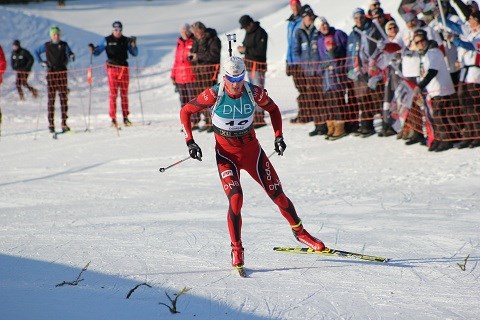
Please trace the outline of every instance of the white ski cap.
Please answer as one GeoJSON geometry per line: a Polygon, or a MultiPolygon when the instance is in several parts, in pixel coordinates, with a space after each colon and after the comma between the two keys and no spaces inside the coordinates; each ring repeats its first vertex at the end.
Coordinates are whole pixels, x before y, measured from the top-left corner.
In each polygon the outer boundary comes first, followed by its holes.
{"type": "Polygon", "coordinates": [[[245,74],[245,70],[246,70],[245,64],[242,58],[235,56],[233,56],[226,59],[225,60],[223,64],[223,70],[224,68],[225,75],[236,78],[241,76],[245,74]]]}

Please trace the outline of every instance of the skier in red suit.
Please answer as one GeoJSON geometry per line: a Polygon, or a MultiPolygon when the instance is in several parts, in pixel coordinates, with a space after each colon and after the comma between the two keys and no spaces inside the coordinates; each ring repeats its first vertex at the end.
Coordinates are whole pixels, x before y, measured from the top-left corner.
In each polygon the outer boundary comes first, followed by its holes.
{"type": "Polygon", "coordinates": [[[202,161],[202,151],[193,139],[190,116],[205,109],[211,108],[212,122],[216,144],[215,148],[217,166],[222,186],[229,201],[229,206],[227,218],[232,250],[232,265],[238,268],[243,267],[244,259],[241,235],[242,220],[241,213],[243,201],[243,194],[240,179],[240,169],[247,171],[253,179],[259,183],[278,208],[290,225],[297,240],[316,250],[325,250],[323,242],[310,235],[303,227],[301,220],[298,216],[293,204],[283,191],[278,175],[258,141],[253,126],[253,122],[256,105],[269,113],[275,135],[274,147],[278,155],[283,155],[286,145],[283,138],[281,114],[277,105],[268,95],[266,90],[244,81],[245,71],[245,65],[242,59],[238,57],[230,57],[224,63],[224,74],[222,82],[204,91],[184,106],[179,113],[190,156],[195,159],[202,161]]]}

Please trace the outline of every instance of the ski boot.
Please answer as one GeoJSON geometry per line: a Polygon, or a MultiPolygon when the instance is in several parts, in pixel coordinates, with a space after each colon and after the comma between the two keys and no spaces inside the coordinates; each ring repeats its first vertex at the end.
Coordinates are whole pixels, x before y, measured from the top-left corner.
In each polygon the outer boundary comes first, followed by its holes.
{"type": "Polygon", "coordinates": [[[317,251],[322,251],[326,248],[325,247],[324,243],[320,240],[310,235],[303,227],[303,225],[298,226],[300,227],[292,228],[292,231],[296,239],[300,242],[317,251]]]}
{"type": "Polygon", "coordinates": [[[242,246],[242,241],[237,241],[239,242],[231,243],[231,248],[232,248],[231,252],[232,264],[233,267],[242,267],[244,264],[244,249],[242,246]]]}

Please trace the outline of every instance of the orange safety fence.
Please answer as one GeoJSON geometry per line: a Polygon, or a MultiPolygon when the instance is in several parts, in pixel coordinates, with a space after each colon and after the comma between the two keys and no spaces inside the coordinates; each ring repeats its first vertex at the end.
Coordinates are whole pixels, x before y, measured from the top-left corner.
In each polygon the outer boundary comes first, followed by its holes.
{"type": "MultiPolygon", "coordinates": [[[[383,119],[386,111],[397,132],[404,125],[439,140],[451,141],[480,138],[480,85],[460,83],[456,88],[458,93],[448,98],[425,99],[422,103],[415,103],[403,97],[401,93],[385,95],[386,90],[396,91],[401,86],[390,88],[386,70],[364,70],[356,73],[351,71],[344,58],[330,61],[300,63],[294,64],[288,69],[292,80],[282,81],[272,81],[267,84],[268,90],[279,92],[286,96],[275,97],[276,102],[287,98],[293,100],[297,123],[313,123],[320,124],[330,120],[343,121],[356,124],[362,120],[383,119]],[[296,92],[297,96],[296,100],[291,98],[292,92],[296,92]],[[385,110],[385,101],[390,105],[385,110]]],[[[6,117],[21,117],[23,110],[16,101],[23,99],[34,101],[34,106],[38,106],[38,111],[29,114],[42,119],[42,125],[46,122],[59,128],[69,123],[68,118],[72,115],[83,117],[86,125],[90,115],[104,115],[108,122],[112,118],[128,117],[133,105],[135,109],[134,113],[139,114],[138,101],[133,99],[143,91],[154,90],[167,83],[171,68],[157,67],[138,68],[134,66],[127,68],[110,68],[104,65],[98,65],[62,72],[48,73],[44,71],[18,75],[13,71],[7,70],[0,88],[0,107],[6,117]],[[30,98],[37,95],[36,101],[30,98]]],[[[219,65],[191,66],[194,77],[183,83],[174,83],[180,99],[179,108],[205,89],[218,82],[221,73],[219,65]]],[[[253,82],[267,70],[267,64],[246,60],[248,75],[247,80],[253,82]]],[[[210,115],[206,112],[191,121],[198,123],[203,118],[206,124],[210,125],[210,115]]],[[[269,72],[277,72],[277,78],[284,65],[269,66],[269,72]]],[[[20,120],[12,125],[22,125],[20,120]]]]}

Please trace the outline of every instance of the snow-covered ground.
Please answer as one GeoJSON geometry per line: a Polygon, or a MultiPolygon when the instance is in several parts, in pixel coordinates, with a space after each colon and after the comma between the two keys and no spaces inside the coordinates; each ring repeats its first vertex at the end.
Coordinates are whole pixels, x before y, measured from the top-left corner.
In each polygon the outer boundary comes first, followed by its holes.
{"type": "MultiPolygon", "coordinates": [[[[104,83],[93,89],[92,131],[84,132],[88,91],[71,93],[71,124],[77,133],[52,139],[46,129],[46,98],[18,103],[9,73],[1,87],[0,104],[4,114],[0,151],[0,319],[44,320],[49,319],[440,319],[477,319],[480,311],[480,148],[430,153],[421,145],[407,146],[393,138],[361,138],[350,136],[334,142],[308,137],[311,126],[290,125],[288,119],[294,111],[295,93],[291,79],[284,76],[283,58],[288,1],[231,1],[227,0],[143,1],[137,0],[109,1],[69,1],[63,10],[50,3],[0,7],[0,42],[9,56],[11,40],[18,38],[31,50],[47,39],[48,26],[58,22],[77,56],[76,68],[84,68],[90,64],[86,45],[109,33],[112,21],[122,20],[126,35],[138,35],[141,55],[130,62],[143,68],[138,82],[132,77],[131,88],[132,119],[141,123],[140,106],[149,125],[121,129],[119,137],[108,125],[106,90],[104,83]],[[204,162],[189,160],[162,173],[157,170],[188,156],[178,118],[178,99],[167,78],[178,27],[182,22],[201,20],[216,28],[220,35],[233,31],[243,40],[237,19],[245,12],[260,20],[270,35],[267,88],[284,113],[284,134],[288,146],[284,157],[271,157],[287,192],[308,230],[335,248],[389,257],[392,261],[385,264],[330,257],[273,252],[273,246],[298,246],[286,222],[258,185],[244,173],[243,239],[249,278],[241,279],[230,267],[230,251],[226,220],[227,202],[216,173],[212,135],[198,132],[194,137],[203,150],[204,162]],[[185,287],[191,289],[177,300],[177,314],[172,316],[165,304],[185,287]],[[77,286],[55,286],[65,281],[74,281],[89,262],[77,286]],[[126,299],[131,288],[147,282],[137,289],[126,299]]],[[[312,8],[348,33],[351,8],[369,1],[311,0],[312,8]]],[[[273,133],[268,126],[257,131],[260,142],[269,155],[273,148],[273,133]]],[[[384,1],[386,11],[396,13],[397,1],[384,1]]],[[[72,79],[78,87],[86,89],[84,81],[72,79]]],[[[43,80],[39,75],[32,80],[40,87],[43,80]]],[[[105,57],[94,59],[100,69],[105,57]]]]}

